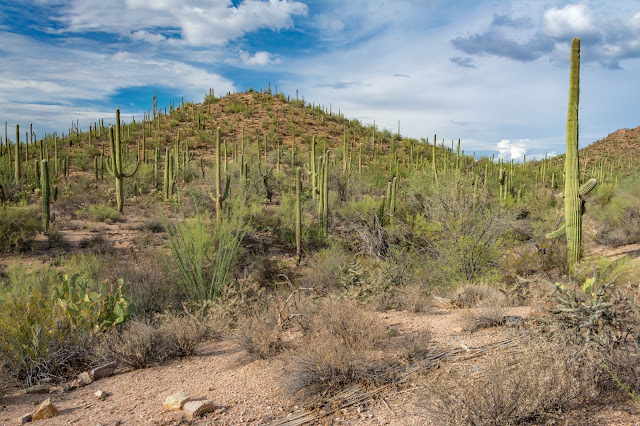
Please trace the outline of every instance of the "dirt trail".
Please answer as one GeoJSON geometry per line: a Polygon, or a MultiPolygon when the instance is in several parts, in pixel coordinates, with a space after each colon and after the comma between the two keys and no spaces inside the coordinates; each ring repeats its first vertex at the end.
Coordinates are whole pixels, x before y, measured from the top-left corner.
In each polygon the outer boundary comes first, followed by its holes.
{"type": "MultiPolygon", "coordinates": [[[[0,424],[12,424],[22,414],[32,410],[48,396],[61,412],[59,416],[46,421],[51,425],[82,424],[173,424],[181,419],[181,412],[164,412],[163,403],[167,396],[183,390],[194,399],[210,399],[216,407],[216,411],[193,424],[264,424],[305,409],[286,396],[281,388],[282,377],[286,370],[286,355],[270,360],[249,361],[232,339],[202,344],[195,356],[142,370],[125,371],[77,390],[65,393],[60,390],[50,395],[21,395],[17,392],[0,399],[0,424]],[[99,389],[110,395],[101,402],[93,395],[99,389]]],[[[460,330],[461,322],[467,310],[436,309],[425,314],[414,314],[404,311],[391,311],[378,314],[381,320],[400,335],[411,334],[417,331],[429,331],[440,348],[459,349],[462,344],[472,347],[499,341],[512,334],[513,330],[501,327],[467,333],[460,330]]],[[[369,424],[384,423],[391,413],[377,403],[372,406],[365,405],[346,413],[339,413],[338,417],[348,415],[352,421],[361,420],[369,424]]],[[[509,308],[509,314],[527,316],[530,307],[509,308]]],[[[390,424],[405,424],[401,418],[392,419],[390,424]]]]}

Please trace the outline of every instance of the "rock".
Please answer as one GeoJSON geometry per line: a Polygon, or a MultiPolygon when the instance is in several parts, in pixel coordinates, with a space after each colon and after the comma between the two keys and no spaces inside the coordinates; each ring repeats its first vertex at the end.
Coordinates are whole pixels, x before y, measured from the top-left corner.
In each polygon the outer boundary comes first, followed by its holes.
{"type": "Polygon", "coordinates": [[[188,395],[183,391],[178,392],[178,393],[171,395],[167,397],[164,403],[164,408],[168,410],[180,410],[190,399],[188,395]]]}
{"type": "Polygon", "coordinates": [[[502,324],[507,327],[519,327],[523,325],[524,325],[524,321],[522,317],[517,315],[513,315],[511,316],[504,316],[502,320],[502,324]]]}
{"type": "Polygon", "coordinates": [[[93,379],[89,373],[87,372],[83,372],[78,375],[78,381],[80,382],[77,384],[81,387],[88,385],[92,383],[93,383],[93,379]]]}
{"type": "Polygon", "coordinates": [[[18,424],[24,424],[32,421],[32,419],[33,415],[31,413],[27,413],[25,414],[24,414],[18,418],[18,424]]]}
{"type": "Polygon", "coordinates": [[[211,401],[205,400],[200,400],[196,401],[190,401],[183,405],[183,411],[185,415],[188,420],[192,420],[205,414],[206,413],[214,411],[214,406],[211,401]]]}
{"type": "Polygon", "coordinates": [[[34,421],[42,419],[46,419],[51,418],[57,415],[58,411],[52,403],[50,397],[42,403],[33,415],[32,420],[34,421]]]}
{"type": "Polygon", "coordinates": [[[46,394],[50,392],[50,390],[49,385],[41,384],[24,389],[24,393],[27,394],[46,394]]]}
{"type": "Polygon", "coordinates": [[[450,299],[437,296],[433,296],[433,304],[437,307],[441,308],[450,309],[453,307],[453,301],[450,299]]]}
{"type": "Polygon", "coordinates": [[[94,393],[94,394],[99,400],[103,400],[107,397],[107,393],[101,390],[99,390],[94,393]]]}
{"type": "Polygon", "coordinates": [[[117,366],[117,361],[113,361],[98,367],[92,369],[89,373],[93,380],[98,380],[111,375],[114,373],[117,366]]]}
{"type": "Polygon", "coordinates": [[[462,331],[464,331],[462,327],[458,326],[454,327],[452,329],[453,332],[459,334],[464,332],[462,331]]]}

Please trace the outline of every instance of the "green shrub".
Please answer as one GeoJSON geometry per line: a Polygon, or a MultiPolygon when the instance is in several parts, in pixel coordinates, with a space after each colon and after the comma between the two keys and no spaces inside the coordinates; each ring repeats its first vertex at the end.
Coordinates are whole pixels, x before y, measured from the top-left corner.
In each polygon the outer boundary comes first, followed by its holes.
{"type": "Polygon", "coordinates": [[[169,238],[169,246],[176,269],[179,275],[179,283],[186,296],[195,301],[215,300],[220,294],[222,288],[228,281],[229,273],[237,255],[244,233],[244,226],[242,220],[242,215],[237,213],[230,217],[225,217],[220,224],[214,227],[208,217],[203,217],[196,211],[195,218],[172,223],[165,223],[165,229],[169,238]]]}
{"type": "Polygon", "coordinates": [[[25,207],[9,207],[3,204],[0,208],[0,235],[3,235],[0,239],[0,251],[5,252],[9,252],[13,250],[23,250],[29,247],[31,240],[40,229],[41,222],[38,216],[31,208],[25,207]]]}
{"type": "Polygon", "coordinates": [[[121,218],[120,214],[117,209],[108,205],[104,204],[92,204],[82,208],[76,212],[77,216],[88,220],[96,222],[114,221],[119,221],[121,218]]]}

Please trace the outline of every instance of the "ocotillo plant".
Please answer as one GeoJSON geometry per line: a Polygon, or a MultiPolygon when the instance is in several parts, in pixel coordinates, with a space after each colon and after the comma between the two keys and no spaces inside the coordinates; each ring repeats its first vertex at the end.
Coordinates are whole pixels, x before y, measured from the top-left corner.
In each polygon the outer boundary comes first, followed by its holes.
{"type": "Polygon", "coordinates": [[[123,166],[123,152],[121,144],[120,111],[117,108],[116,110],[115,138],[114,135],[114,129],[111,125],[109,129],[110,147],[110,157],[107,163],[107,170],[109,174],[115,178],[116,184],[116,195],[118,211],[123,212],[124,195],[123,186],[123,182],[124,178],[129,178],[135,175],[141,162],[137,161],[134,170],[130,173],[125,173],[123,166]]]}
{"type": "Polygon", "coordinates": [[[570,69],[570,84],[568,110],[566,142],[565,173],[565,189],[564,193],[565,207],[565,224],[557,230],[547,235],[547,238],[555,238],[566,234],[567,242],[567,267],[570,274],[575,273],[575,267],[581,257],[582,217],[583,212],[582,197],[592,190],[598,182],[593,178],[580,188],[579,181],[580,177],[578,155],[578,117],[580,62],[580,39],[575,37],[572,41],[570,69]]]}
{"type": "Polygon", "coordinates": [[[42,212],[43,228],[46,233],[49,227],[50,215],[50,194],[49,175],[48,162],[46,158],[41,161],[41,180],[42,202],[42,212]]]}

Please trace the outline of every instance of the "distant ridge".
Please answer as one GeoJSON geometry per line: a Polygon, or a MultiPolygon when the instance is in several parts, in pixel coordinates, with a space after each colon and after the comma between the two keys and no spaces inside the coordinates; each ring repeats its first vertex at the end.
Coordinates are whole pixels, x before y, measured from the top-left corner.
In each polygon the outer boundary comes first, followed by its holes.
{"type": "Polygon", "coordinates": [[[640,156],[640,126],[633,129],[620,129],[610,134],[606,137],[589,145],[581,150],[585,154],[591,159],[597,160],[603,157],[610,160],[617,160],[615,159],[625,160],[630,158],[633,163],[637,162],[640,156]]]}

